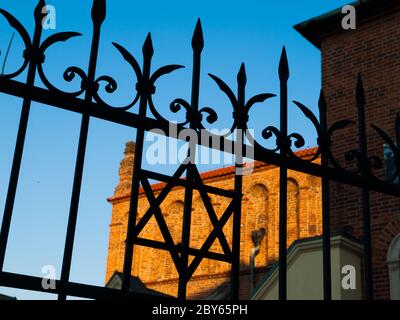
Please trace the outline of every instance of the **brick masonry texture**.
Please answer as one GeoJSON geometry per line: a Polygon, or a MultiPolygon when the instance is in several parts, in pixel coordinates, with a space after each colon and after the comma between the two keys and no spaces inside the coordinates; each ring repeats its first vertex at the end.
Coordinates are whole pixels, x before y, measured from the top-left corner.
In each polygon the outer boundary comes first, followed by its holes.
{"type": "MultiPolygon", "coordinates": [[[[255,163],[255,169],[252,174],[243,177],[243,193],[241,231],[241,271],[240,298],[248,298],[250,293],[249,262],[252,245],[251,231],[264,227],[268,232],[263,240],[260,253],[256,258],[257,279],[266,273],[266,267],[278,260],[279,192],[279,168],[265,164],[255,163]]],[[[320,179],[296,172],[289,171],[288,188],[288,246],[297,239],[321,235],[321,192],[320,179]]],[[[130,142],[126,145],[125,157],[120,166],[120,180],[113,197],[109,199],[112,205],[112,218],[110,229],[106,282],[114,272],[123,270],[123,263],[129,206],[130,183],[132,176],[134,143],[130,142]]],[[[135,245],[132,275],[139,277],[147,287],[173,296],[177,295],[178,274],[168,252],[135,245]]],[[[188,284],[188,299],[205,298],[217,288],[229,282],[230,264],[204,259],[188,284]]],[[[160,206],[175,243],[179,244],[181,237],[184,191],[183,187],[175,187],[160,206]]],[[[195,190],[193,200],[190,246],[199,249],[213,229],[199,193],[195,190]]],[[[230,167],[203,173],[202,178],[205,184],[229,190],[234,189],[234,168],[230,167]]],[[[139,237],[163,241],[154,216],[139,237]]],[[[229,203],[229,199],[219,196],[210,195],[211,201],[219,219],[229,203]]],[[[138,219],[143,216],[149,205],[146,196],[141,189],[139,199],[138,219]]],[[[232,217],[223,229],[230,245],[232,244],[232,217]]],[[[212,252],[223,253],[217,239],[211,247],[212,252]]],[[[307,157],[315,153],[315,148],[299,152],[299,156],[307,157]]],[[[156,198],[164,184],[160,183],[152,185],[156,198]]]]}
{"type": "MultiPolygon", "coordinates": [[[[394,125],[396,113],[400,111],[400,6],[394,6],[391,11],[358,25],[356,30],[344,31],[326,37],[321,43],[322,59],[322,74],[323,88],[328,102],[328,120],[330,124],[338,120],[349,119],[357,121],[357,111],[355,101],[356,80],[358,73],[362,73],[366,96],[366,113],[368,148],[369,155],[383,156],[383,141],[369,125],[374,124],[382,128],[394,138],[394,125]]],[[[371,192],[372,235],[375,299],[389,299],[388,269],[386,262],[386,256],[389,245],[394,236],[400,232],[399,213],[400,199],[371,192]]],[[[353,235],[362,240],[361,190],[357,188],[331,183],[331,210],[332,226],[335,231],[349,228],[353,230],[353,235]]],[[[335,155],[343,160],[344,153],[352,149],[357,149],[358,137],[357,125],[335,135],[333,149],[335,155]]],[[[378,177],[383,177],[383,170],[375,172],[378,177]]],[[[341,161],[349,169],[355,165],[341,161]]]]}
{"type": "MultiPolygon", "coordinates": [[[[396,113],[400,112],[400,3],[384,14],[360,22],[355,30],[341,31],[324,36],[321,42],[322,64],[322,83],[328,106],[328,121],[330,125],[339,120],[350,119],[357,122],[355,92],[358,73],[362,73],[366,95],[366,113],[368,148],[369,155],[383,156],[383,141],[369,125],[374,124],[382,128],[394,137],[394,125],[396,113]]],[[[265,274],[266,267],[278,259],[278,226],[279,168],[258,164],[252,175],[244,178],[243,185],[244,192],[241,231],[241,298],[247,298],[249,293],[249,253],[253,245],[250,236],[252,230],[262,227],[266,228],[267,234],[263,241],[260,254],[256,259],[257,273],[258,278],[265,274]]],[[[400,199],[371,192],[371,213],[375,299],[389,299],[389,284],[386,257],[388,248],[393,238],[400,233],[400,199]]],[[[321,206],[320,179],[289,171],[288,192],[288,245],[298,238],[303,238],[321,234],[321,206]]],[[[133,156],[130,143],[120,169],[121,179],[114,196],[109,199],[113,206],[106,280],[117,270],[122,270],[128,209],[130,177],[133,156]]],[[[132,274],[140,277],[148,287],[174,296],[177,292],[177,276],[172,262],[167,253],[141,247],[135,247],[132,274]]],[[[346,230],[362,241],[361,189],[331,182],[331,219],[333,232],[346,230]]],[[[188,290],[189,298],[204,298],[217,287],[229,281],[229,266],[225,264],[204,260],[190,282],[188,290]]],[[[183,188],[174,188],[161,207],[177,244],[179,240],[183,208],[183,188]]],[[[358,148],[358,130],[356,125],[335,133],[332,149],[335,156],[347,169],[354,169],[355,163],[345,162],[344,155],[347,151],[358,148]]],[[[210,232],[211,225],[198,194],[194,196],[191,246],[198,248],[210,232]]],[[[228,168],[203,174],[203,178],[207,184],[229,189],[233,189],[233,172],[228,168]]],[[[141,236],[156,239],[162,239],[153,219],[141,236]]],[[[212,202],[219,216],[227,204],[226,199],[212,196],[212,202]]],[[[148,205],[145,196],[140,194],[139,215],[143,214],[148,205]]],[[[231,220],[223,230],[231,243],[231,220]]],[[[221,252],[217,241],[211,249],[216,252],[221,252]]],[[[156,195],[160,192],[162,185],[153,185],[156,195]]],[[[384,170],[378,170],[373,173],[382,179],[384,170]]]]}

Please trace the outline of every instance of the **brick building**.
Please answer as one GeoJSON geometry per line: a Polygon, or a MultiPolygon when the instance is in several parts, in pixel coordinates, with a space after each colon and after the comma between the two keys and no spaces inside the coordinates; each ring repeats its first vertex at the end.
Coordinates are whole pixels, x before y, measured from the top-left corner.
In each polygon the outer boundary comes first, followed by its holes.
{"type": "MultiPolygon", "coordinates": [[[[265,164],[256,163],[253,173],[243,178],[243,187],[244,191],[241,236],[241,298],[249,298],[250,290],[250,269],[249,265],[250,253],[253,245],[250,232],[263,228],[267,231],[262,243],[260,252],[255,261],[257,280],[266,273],[267,269],[277,261],[279,241],[278,234],[279,168],[265,164]]],[[[289,171],[288,188],[288,246],[298,239],[321,235],[321,209],[320,182],[318,178],[295,172],[289,171]]],[[[113,196],[109,200],[113,207],[110,234],[106,281],[112,277],[115,271],[122,271],[129,206],[130,185],[134,154],[134,144],[131,142],[126,145],[125,156],[119,169],[120,181],[113,196]]],[[[150,289],[174,296],[177,294],[178,275],[168,252],[135,245],[132,275],[137,277],[150,289]]],[[[188,298],[205,298],[216,292],[217,287],[223,292],[230,280],[230,264],[204,259],[188,285],[188,298]]],[[[184,187],[175,187],[161,205],[161,209],[176,245],[180,242],[182,223],[184,187]]],[[[192,223],[190,244],[192,248],[199,248],[212,230],[211,223],[199,194],[195,192],[192,211],[192,223]]],[[[226,189],[233,189],[234,179],[234,166],[202,173],[204,183],[226,189]]],[[[153,240],[163,240],[154,217],[139,236],[153,240]]],[[[210,197],[219,218],[228,204],[227,199],[219,196],[210,197]]],[[[147,197],[141,189],[139,199],[139,218],[143,215],[148,207],[147,197]]],[[[232,239],[232,220],[230,219],[223,230],[231,246],[232,239]]],[[[215,241],[211,248],[213,252],[222,253],[219,242],[215,241]]],[[[315,148],[299,152],[300,156],[309,156],[315,153],[315,148]]],[[[156,197],[164,185],[160,183],[152,185],[156,197]]]]}
{"type": "MultiPolygon", "coordinates": [[[[343,13],[341,8],[294,26],[300,33],[321,51],[322,61],[322,86],[327,100],[329,124],[345,119],[357,120],[355,96],[356,81],[359,73],[363,76],[366,98],[366,113],[368,153],[384,158],[384,142],[369,125],[373,123],[394,136],[394,125],[396,113],[400,112],[400,2],[396,0],[365,0],[354,4],[357,16],[357,29],[345,31],[342,26],[343,13]]],[[[256,259],[257,278],[267,283],[267,276],[272,277],[269,269],[278,258],[278,223],[279,171],[276,167],[257,163],[253,175],[244,178],[244,191],[241,236],[241,298],[248,298],[250,293],[249,256],[253,245],[250,235],[253,230],[263,228],[267,230],[260,252],[256,259]]],[[[371,192],[371,210],[374,289],[376,299],[400,299],[400,199],[371,192]]],[[[288,185],[288,245],[301,246],[310,239],[309,243],[320,248],[320,244],[312,244],[317,238],[311,238],[321,234],[321,205],[320,182],[318,178],[290,171],[288,185]]],[[[340,251],[354,252],[358,275],[362,274],[361,258],[356,251],[362,252],[362,232],[361,189],[331,182],[331,194],[330,211],[333,235],[345,233],[348,240],[340,237],[340,251]]],[[[110,279],[114,272],[122,270],[130,184],[133,155],[132,144],[128,144],[120,170],[120,182],[113,197],[109,199],[113,206],[106,280],[110,279]]],[[[177,288],[177,274],[172,272],[173,263],[166,253],[136,246],[132,275],[139,277],[148,288],[176,296],[177,288]]],[[[229,265],[205,260],[188,285],[188,298],[210,297],[217,288],[224,288],[229,280],[229,265]]],[[[161,207],[177,244],[179,238],[183,208],[183,188],[175,188],[161,207]]],[[[335,135],[332,149],[335,156],[345,168],[353,168],[355,164],[345,160],[344,153],[358,147],[358,127],[353,126],[335,135]]],[[[193,219],[191,245],[196,248],[203,242],[211,227],[205,209],[196,194],[193,209],[193,219]]],[[[233,168],[226,168],[204,173],[203,178],[206,183],[229,189],[233,188],[233,168]]],[[[161,239],[154,222],[144,231],[146,236],[161,239]]],[[[145,195],[140,193],[139,216],[148,205],[145,195]]],[[[226,205],[222,199],[212,198],[213,204],[222,212],[226,205]]],[[[260,287],[255,298],[264,298],[269,295],[260,287]]],[[[225,233],[231,241],[231,224],[227,223],[225,233]]],[[[384,169],[373,172],[380,178],[384,178],[384,169]]],[[[332,267],[333,286],[339,283],[332,267]]],[[[302,157],[311,154],[314,149],[301,151],[302,157]]],[[[219,253],[218,243],[214,243],[213,250],[219,253]]],[[[338,268],[344,264],[340,259],[335,262],[338,268]]],[[[157,184],[152,187],[158,191],[163,185],[157,184]]],[[[342,292],[336,298],[346,298],[342,292]]],[[[357,295],[348,298],[362,297],[357,295]]]]}
{"type": "MultiPolygon", "coordinates": [[[[341,8],[295,26],[298,31],[321,51],[322,59],[322,86],[328,103],[328,123],[333,124],[336,120],[349,119],[357,121],[357,111],[355,99],[356,79],[361,72],[365,88],[368,149],[369,155],[383,156],[383,141],[368,124],[374,124],[382,128],[393,137],[395,133],[394,127],[396,115],[400,110],[400,2],[396,0],[365,0],[353,4],[356,10],[357,24],[355,30],[344,30],[341,23],[344,16],[341,8]]],[[[371,192],[371,216],[374,284],[375,298],[379,299],[400,298],[400,199],[371,192]],[[390,289],[389,280],[389,269],[393,280],[390,289]]],[[[361,190],[353,187],[331,183],[331,213],[332,225],[335,230],[352,229],[354,238],[362,239],[361,190]]],[[[336,157],[343,160],[345,152],[358,148],[358,127],[354,126],[337,134],[333,148],[336,157]]],[[[382,169],[374,173],[381,178],[385,177],[382,169]]],[[[341,161],[345,167],[350,168],[353,164],[341,161]]]]}

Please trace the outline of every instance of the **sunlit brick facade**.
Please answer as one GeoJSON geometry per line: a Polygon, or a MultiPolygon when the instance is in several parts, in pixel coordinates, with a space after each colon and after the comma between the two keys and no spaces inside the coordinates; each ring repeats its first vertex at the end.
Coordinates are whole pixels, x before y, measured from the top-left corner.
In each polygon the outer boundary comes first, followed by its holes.
{"type": "MultiPolygon", "coordinates": [[[[365,113],[369,156],[378,156],[383,158],[385,143],[370,124],[378,126],[386,131],[391,137],[395,136],[395,119],[400,110],[400,2],[395,0],[368,0],[356,5],[357,23],[355,30],[342,30],[341,20],[344,16],[340,9],[305,22],[296,27],[306,38],[321,50],[322,64],[322,84],[328,106],[328,121],[330,125],[339,120],[348,119],[358,121],[355,93],[358,74],[362,75],[365,91],[366,104],[365,113]]],[[[375,299],[390,299],[388,256],[390,244],[400,233],[400,199],[383,194],[371,193],[370,203],[371,207],[372,249],[375,299]]],[[[333,231],[346,229],[361,241],[363,236],[361,202],[361,189],[336,183],[331,183],[331,214],[333,231]]],[[[335,135],[332,151],[345,167],[354,169],[354,161],[350,163],[343,160],[345,153],[358,147],[358,126],[354,125],[335,135]]],[[[400,296],[400,279],[397,275],[397,279],[392,285],[397,287],[397,296],[400,296]]],[[[374,174],[384,180],[383,170],[375,170],[374,174]]],[[[396,258],[400,262],[400,251],[396,258]]]]}
{"type": "MultiPolygon", "coordinates": [[[[253,245],[251,234],[253,230],[264,228],[268,231],[262,243],[260,254],[256,257],[257,279],[266,273],[266,266],[278,261],[278,234],[279,168],[269,165],[256,163],[253,173],[243,178],[243,189],[244,193],[241,232],[241,298],[247,298],[250,290],[249,263],[251,249],[253,245]]],[[[321,235],[321,200],[320,179],[300,173],[289,171],[288,190],[288,246],[296,239],[321,235]]],[[[111,277],[114,272],[123,270],[123,263],[129,206],[130,183],[133,163],[133,143],[128,143],[120,169],[120,182],[113,197],[108,200],[112,205],[112,220],[110,226],[109,246],[106,281],[111,277]]],[[[147,287],[176,297],[177,291],[178,275],[168,252],[135,245],[132,275],[139,277],[147,287]]],[[[188,298],[206,298],[220,286],[224,286],[229,280],[230,264],[204,259],[188,284],[188,298]]],[[[180,241],[182,222],[184,191],[183,187],[175,187],[160,206],[176,245],[180,241]]],[[[199,194],[195,191],[193,205],[190,244],[192,248],[199,248],[212,230],[211,223],[199,194]]],[[[202,173],[204,183],[221,188],[233,190],[234,168],[230,167],[202,173]]],[[[163,241],[154,216],[140,235],[144,238],[163,241]]],[[[227,206],[229,199],[219,196],[210,195],[211,201],[219,218],[227,206]]],[[[146,196],[141,189],[139,200],[139,219],[149,206],[146,196]]],[[[230,245],[232,241],[232,220],[231,218],[223,229],[230,245]]],[[[305,157],[312,155],[316,149],[309,149],[299,152],[299,155],[305,157]]],[[[223,252],[217,239],[211,248],[212,252],[223,252]]],[[[153,185],[156,197],[165,185],[161,183],[153,185]]]]}

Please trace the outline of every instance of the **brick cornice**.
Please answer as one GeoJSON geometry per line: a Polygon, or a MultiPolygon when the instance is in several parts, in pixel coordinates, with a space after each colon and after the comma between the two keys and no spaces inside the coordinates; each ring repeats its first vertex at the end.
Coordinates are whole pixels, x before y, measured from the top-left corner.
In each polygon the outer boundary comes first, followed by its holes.
{"type": "MultiPolygon", "coordinates": [[[[220,178],[224,176],[233,176],[235,172],[235,166],[229,166],[229,167],[208,171],[201,174],[202,180],[210,182],[214,179],[220,178]]],[[[298,151],[294,154],[301,158],[306,158],[313,155],[317,151],[317,147],[312,147],[314,148],[310,148],[298,151]]],[[[130,193],[125,193],[120,195],[109,197],[107,201],[114,204],[128,200],[130,196],[130,193]]],[[[269,169],[276,168],[276,166],[266,163],[259,161],[254,161],[254,169],[267,168],[269,169]]],[[[152,190],[157,191],[163,189],[167,184],[161,181],[160,183],[152,184],[152,190]]],[[[144,194],[144,189],[140,187],[139,194],[140,195],[144,194]]],[[[175,188],[184,188],[179,186],[175,188]]]]}

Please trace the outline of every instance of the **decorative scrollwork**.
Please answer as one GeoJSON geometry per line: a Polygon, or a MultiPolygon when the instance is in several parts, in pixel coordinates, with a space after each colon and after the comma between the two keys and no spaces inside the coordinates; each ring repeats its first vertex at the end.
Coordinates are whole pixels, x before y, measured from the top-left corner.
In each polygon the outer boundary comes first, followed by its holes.
{"type": "MultiPolygon", "coordinates": [[[[321,90],[320,98],[318,104],[320,115],[320,120],[318,120],[311,110],[303,104],[297,101],[293,101],[294,103],[311,122],[315,128],[317,133],[317,140],[318,148],[315,154],[307,161],[314,161],[324,153],[327,157],[330,162],[335,168],[345,170],[334,157],[331,151],[332,141],[332,137],[336,131],[344,129],[351,125],[355,125],[355,122],[351,120],[340,120],[334,123],[328,128],[326,126],[326,103],[323,92],[321,90]]],[[[296,156],[292,151],[292,156],[298,157],[296,156]]]]}
{"type": "Polygon", "coordinates": [[[273,137],[275,137],[275,141],[276,147],[275,149],[270,149],[264,148],[270,151],[275,152],[279,151],[282,145],[282,143],[284,140],[279,129],[273,126],[267,126],[262,132],[262,136],[266,141],[272,138],[273,137]]]}
{"type": "Polygon", "coordinates": [[[238,90],[237,97],[225,82],[213,74],[208,74],[216,83],[219,88],[228,98],[232,106],[233,110],[233,123],[229,131],[221,137],[227,137],[231,135],[236,129],[244,130],[246,135],[250,141],[255,141],[254,137],[251,134],[248,129],[249,113],[251,109],[255,104],[263,102],[276,96],[274,94],[266,93],[259,94],[250,98],[246,103],[245,98],[245,92],[247,80],[245,66],[243,62],[237,75],[238,90]]]}
{"type": "Polygon", "coordinates": [[[212,109],[208,107],[205,107],[197,111],[193,110],[190,103],[183,99],[178,98],[171,102],[170,106],[170,110],[174,113],[178,112],[183,108],[186,112],[186,120],[178,125],[184,126],[190,123],[193,123],[196,129],[200,130],[205,128],[202,123],[203,118],[203,114],[207,114],[206,120],[208,124],[212,124],[217,121],[218,117],[216,112],[212,109]]]}
{"type": "MultiPolygon", "coordinates": [[[[128,52],[125,48],[120,45],[114,42],[113,44],[123,57],[128,64],[132,67],[137,79],[136,89],[137,93],[135,98],[131,103],[124,107],[119,107],[116,109],[125,110],[129,110],[132,106],[136,104],[140,97],[143,96],[148,100],[149,107],[154,117],[158,120],[164,122],[169,122],[159,114],[154,105],[152,98],[152,96],[155,92],[155,83],[159,78],[176,70],[184,67],[180,65],[169,65],[162,67],[157,70],[150,76],[146,79],[145,75],[134,56],[128,52]]],[[[150,65],[152,54],[152,50],[146,53],[145,47],[152,47],[152,42],[150,34],[149,34],[143,46],[143,53],[148,60],[150,65]]],[[[101,99],[97,96],[97,100],[101,99]]],[[[104,103],[103,101],[100,102],[104,103]]]]}
{"type": "Polygon", "coordinates": [[[40,78],[43,83],[48,89],[57,93],[73,97],[79,96],[84,93],[87,88],[88,82],[88,78],[85,72],[81,68],[74,66],[69,67],[64,71],[63,75],[63,79],[68,82],[72,82],[77,75],[81,81],[81,87],[79,90],[72,92],[67,92],[58,88],[51,83],[46,76],[43,67],[47,49],[59,42],[65,42],[72,38],[77,37],[82,35],[76,32],[61,32],[53,35],[44,40],[40,48],[40,53],[43,58],[42,62],[37,65],[38,73],[40,78]]]}
{"type": "Polygon", "coordinates": [[[233,123],[229,131],[222,136],[226,137],[230,136],[238,125],[240,115],[234,112],[239,109],[238,108],[238,102],[234,93],[233,92],[225,82],[216,76],[212,74],[209,74],[209,77],[214,80],[214,81],[222,92],[227,96],[232,106],[234,111],[233,115],[233,123]]]}
{"type": "Polygon", "coordinates": [[[350,163],[350,162],[354,162],[356,163],[356,167],[352,172],[355,174],[361,173],[361,169],[363,166],[362,158],[359,150],[355,149],[354,149],[347,151],[345,154],[345,160],[350,163]]]}
{"type": "MultiPolygon", "coordinates": [[[[214,123],[218,118],[217,113],[212,109],[208,107],[204,107],[198,110],[198,105],[199,91],[198,91],[200,79],[200,65],[201,53],[204,46],[204,42],[201,23],[198,19],[192,39],[192,47],[194,55],[193,74],[192,102],[190,102],[181,98],[177,98],[172,101],[169,106],[170,107],[170,111],[176,114],[181,110],[185,110],[185,120],[176,124],[183,127],[189,124],[195,130],[206,129],[202,123],[203,119],[203,114],[207,114],[206,121],[210,124],[214,123]]],[[[162,75],[170,72],[176,69],[177,66],[174,65],[161,68],[154,73],[150,80],[153,83],[162,75]]],[[[152,113],[158,120],[167,121],[166,119],[161,116],[154,106],[152,99],[150,98],[149,103],[149,107],[152,113]]]]}
{"type": "MultiPolygon", "coordinates": [[[[75,98],[85,94],[85,102],[118,111],[128,111],[140,101],[139,114],[145,120],[147,110],[163,127],[171,123],[154,104],[153,96],[156,92],[156,82],[162,77],[184,67],[174,64],[161,67],[152,73],[151,66],[154,51],[150,33],[142,46],[143,60],[142,67],[132,54],[120,44],[113,43],[114,47],[133,71],[135,80],[135,87],[131,90],[136,93],[131,102],[121,106],[114,106],[106,102],[103,93],[111,95],[117,91],[119,86],[116,80],[108,75],[96,76],[96,69],[101,27],[106,15],[106,0],[95,0],[92,9],[93,32],[91,53],[87,72],[76,66],[67,67],[62,75],[64,80],[69,83],[76,81],[80,82],[80,88],[72,92],[67,92],[51,83],[46,75],[44,66],[48,49],[62,42],[66,42],[82,35],[77,32],[62,32],[49,36],[41,43],[42,21],[45,15],[43,11],[44,1],[40,0],[35,10],[35,31],[32,39],[22,24],[7,11],[0,9],[0,13],[21,38],[25,47],[23,53],[23,63],[15,72],[0,75],[4,80],[13,79],[25,71],[29,65],[31,75],[36,71],[42,83],[51,93],[75,98]]],[[[318,105],[320,115],[319,120],[308,107],[297,101],[292,101],[306,118],[311,122],[317,133],[317,151],[307,159],[300,158],[294,150],[306,146],[305,138],[299,133],[287,131],[288,105],[287,82],[289,78],[289,66],[285,48],[283,48],[278,71],[281,88],[281,124],[280,128],[267,124],[260,134],[265,141],[276,143],[272,148],[268,148],[257,142],[248,127],[250,112],[255,105],[262,103],[276,95],[268,93],[261,93],[246,100],[246,89],[247,79],[245,65],[241,65],[237,75],[237,93],[233,90],[220,78],[210,73],[208,75],[221,91],[228,99],[232,107],[232,123],[227,132],[218,136],[218,138],[229,138],[236,130],[242,130],[256,151],[275,153],[279,152],[287,160],[298,160],[311,163],[323,155],[327,161],[327,165],[352,174],[368,175],[375,178],[373,171],[382,168],[382,160],[379,156],[367,156],[364,109],[365,97],[361,76],[357,83],[357,98],[359,133],[359,147],[344,153],[345,162],[356,162],[356,171],[348,169],[341,165],[332,153],[333,136],[338,132],[356,124],[353,120],[339,120],[328,126],[327,121],[327,106],[322,90],[318,105]]],[[[188,126],[197,131],[203,130],[218,120],[218,115],[214,108],[206,107],[199,108],[200,67],[201,55],[204,45],[203,33],[200,20],[198,19],[192,39],[193,58],[192,93],[190,101],[180,98],[174,99],[168,106],[172,114],[184,113],[184,118],[180,123],[172,122],[182,128],[188,126]]],[[[390,178],[391,182],[400,177],[400,115],[396,120],[396,142],[393,141],[385,131],[374,125],[371,126],[389,146],[395,159],[396,170],[390,178]]],[[[30,78],[33,85],[35,77],[30,78]]]]}
{"type": "Polygon", "coordinates": [[[186,121],[179,123],[183,126],[187,125],[191,120],[191,118],[189,115],[190,111],[191,113],[191,109],[190,102],[189,104],[186,100],[179,98],[177,98],[170,103],[170,109],[173,113],[177,113],[183,108],[185,111],[186,109],[186,121]]]}
{"type": "Polygon", "coordinates": [[[21,37],[24,44],[25,48],[23,56],[24,60],[22,64],[18,70],[9,74],[2,74],[1,77],[7,79],[12,79],[20,75],[27,67],[29,63],[29,61],[28,57],[25,53],[32,50],[32,45],[31,40],[29,34],[22,24],[12,15],[4,9],[0,9],[0,14],[4,16],[8,23],[20,36],[21,37]]]}
{"type": "Polygon", "coordinates": [[[391,176],[386,180],[389,182],[393,182],[400,177],[400,148],[399,150],[400,142],[400,114],[397,114],[395,122],[395,131],[396,135],[395,141],[392,139],[390,137],[386,132],[377,126],[372,124],[371,126],[385,142],[386,142],[390,149],[393,155],[394,159],[394,163],[395,169],[391,176]]]}

